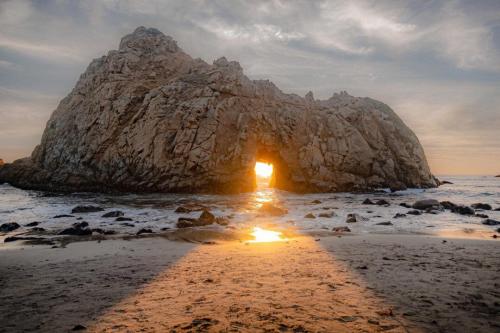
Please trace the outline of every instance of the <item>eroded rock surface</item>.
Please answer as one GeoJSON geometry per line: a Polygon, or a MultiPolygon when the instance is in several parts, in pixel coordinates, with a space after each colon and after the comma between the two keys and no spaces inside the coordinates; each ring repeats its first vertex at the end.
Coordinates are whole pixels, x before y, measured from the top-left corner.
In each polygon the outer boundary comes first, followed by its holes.
{"type": "Polygon", "coordinates": [[[221,58],[210,65],[199,59],[193,59],[179,48],[174,40],[157,30],[141,27],[123,38],[118,49],[92,61],[70,94],[62,100],[48,122],[40,145],[36,147],[31,156],[0,167],[0,181],[7,181],[19,187],[52,190],[199,192],[239,192],[253,190],[255,185],[254,166],[256,159],[273,163],[275,172],[273,183],[276,188],[294,191],[344,191],[368,189],[381,186],[395,188],[436,186],[436,182],[430,173],[423,150],[416,136],[387,105],[372,99],[354,97],[343,92],[325,100],[316,100],[310,92],[303,98],[297,95],[283,93],[271,81],[247,79],[238,63],[221,58]]]}

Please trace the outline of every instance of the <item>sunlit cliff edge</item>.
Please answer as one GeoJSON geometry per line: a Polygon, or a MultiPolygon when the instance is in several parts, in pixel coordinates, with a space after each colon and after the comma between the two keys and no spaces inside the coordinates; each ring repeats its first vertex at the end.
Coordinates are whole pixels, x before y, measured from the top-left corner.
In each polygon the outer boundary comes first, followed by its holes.
{"type": "Polygon", "coordinates": [[[274,165],[274,187],[297,192],[327,192],[365,190],[381,187],[400,189],[408,187],[434,187],[436,182],[429,169],[424,152],[416,136],[387,105],[373,99],[354,97],[343,91],[326,100],[316,100],[311,92],[304,97],[284,93],[268,80],[251,80],[245,76],[239,63],[220,58],[211,65],[200,59],[194,59],[182,51],[174,40],[155,29],[140,27],[121,40],[118,50],[109,51],[107,55],[92,61],[70,94],[62,100],[48,122],[41,141],[30,157],[0,167],[0,180],[22,188],[64,191],[198,192],[234,193],[254,190],[255,184],[254,166],[257,159],[274,165]]]}

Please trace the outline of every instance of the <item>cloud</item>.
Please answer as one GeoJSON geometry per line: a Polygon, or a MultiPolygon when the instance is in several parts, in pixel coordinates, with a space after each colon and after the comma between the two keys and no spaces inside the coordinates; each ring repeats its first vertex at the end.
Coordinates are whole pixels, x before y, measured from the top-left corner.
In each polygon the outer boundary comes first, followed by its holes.
{"type": "Polygon", "coordinates": [[[199,25],[208,31],[215,33],[220,38],[232,40],[239,40],[245,42],[249,41],[254,43],[275,41],[285,42],[296,39],[302,39],[305,37],[302,33],[296,32],[291,32],[283,31],[283,29],[278,26],[270,24],[254,24],[247,26],[230,26],[218,23],[219,22],[210,22],[199,25]]]}
{"type": "MultiPolygon", "coordinates": [[[[363,2],[348,2],[339,4],[330,2],[325,2],[321,8],[321,21],[317,22],[315,29],[311,32],[311,36],[320,35],[323,40],[325,35],[329,35],[338,40],[331,45],[338,47],[339,43],[339,39],[343,40],[342,45],[357,43],[362,43],[367,44],[363,49],[371,49],[373,52],[374,47],[367,45],[374,44],[378,41],[394,44],[400,44],[404,42],[408,42],[412,39],[412,35],[416,30],[416,25],[411,23],[406,23],[398,20],[401,13],[397,11],[378,10],[363,2]],[[326,27],[328,29],[318,29],[317,25],[326,27]]],[[[349,51],[345,46],[340,48],[349,51]]]]}
{"type": "Polygon", "coordinates": [[[2,68],[7,69],[16,67],[15,66],[15,64],[13,62],[2,60],[0,60],[0,69],[2,68]]]}
{"type": "Polygon", "coordinates": [[[27,21],[31,16],[33,12],[33,9],[30,2],[22,0],[16,1],[5,1],[1,4],[0,9],[0,21],[5,25],[13,25],[20,24],[27,21]]]}
{"type": "Polygon", "coordinates": [[[29,42],[17,39],[12,39],[1,34],[0,35],[0,48],[6,48],[15,52],[21,53],[28,56],[35,57],[39,57],[46,60],[57,61],[67,61],[82,62],[88,60],[83,57],[71,49],[55,45],[44,45],[33,42],[29,42]]]}
{"type": "Polygon", "coordinates": [[[436,51],[444,57],[453,61],[459,68],[470,69],[480,69],[500,71],[500,52],[495,46],[493,40],[493,27],[500,24],[500,7],[491,9],[497,16],[497,21],[489,22],[488,15],[478,17],[466,12],[465,9],[460,7],[458,2],[450,2],[441,9],[440,21],[429,31],[428,39],[435,39],[435,45],[436,51]]]}

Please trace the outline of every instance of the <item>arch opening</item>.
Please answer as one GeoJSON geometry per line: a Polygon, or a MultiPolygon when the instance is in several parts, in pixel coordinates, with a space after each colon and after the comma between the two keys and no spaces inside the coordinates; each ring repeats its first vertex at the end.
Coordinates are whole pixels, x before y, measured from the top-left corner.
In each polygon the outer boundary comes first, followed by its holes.
{"type": "Polygon", "coordinates": [[[274,166],[272,163],[264,161],[256,161],[254,169],[256,181],[256,188],[263,188],[272,187],[273,183],[274,173],[274,166]]]}
{"type": "Polygon", "coordinates": [[[261,146],[255,151],[254,167],[252,171],[253,181],[253,186],[254,190],[260,190],[266,188],[274,188],[282,190],[289,190],[294,187],[289,186],[290,172],[287,165],[281,156],[280,152],[267,146],[261,146]]]}

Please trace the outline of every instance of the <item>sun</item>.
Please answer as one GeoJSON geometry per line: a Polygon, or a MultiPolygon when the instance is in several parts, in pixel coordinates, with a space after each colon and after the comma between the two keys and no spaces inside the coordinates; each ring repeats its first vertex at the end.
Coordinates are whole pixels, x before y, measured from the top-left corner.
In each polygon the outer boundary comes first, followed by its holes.
{"type": "Polygon", "coordinates": [[[273,172],[273,165],[269,163],[257,162],[256,161],[255,168],[255,172],[258,177],[265,178],[270,178],[273,172]]]}

